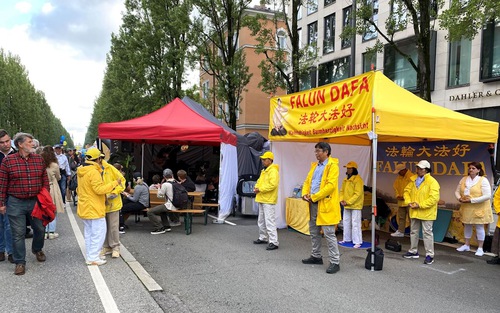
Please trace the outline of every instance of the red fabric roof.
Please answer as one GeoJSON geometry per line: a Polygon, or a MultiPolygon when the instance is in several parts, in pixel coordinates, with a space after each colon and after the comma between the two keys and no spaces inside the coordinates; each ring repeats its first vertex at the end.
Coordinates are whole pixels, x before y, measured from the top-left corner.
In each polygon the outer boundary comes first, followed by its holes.
{"type": "Polygon", "coordinates": [[[222,142],[236,145],[237,139],[235,135],[230,133],[221,126],[207,120],[187,106],[182,100],[177,98],[165,106],[155,111],[144,116],[124,121],[109,123],[101,123],[98,127],[98,137],[105,139],[111,139],[158,144],[180,144],[203,145],[217,146],[222,142]]]}

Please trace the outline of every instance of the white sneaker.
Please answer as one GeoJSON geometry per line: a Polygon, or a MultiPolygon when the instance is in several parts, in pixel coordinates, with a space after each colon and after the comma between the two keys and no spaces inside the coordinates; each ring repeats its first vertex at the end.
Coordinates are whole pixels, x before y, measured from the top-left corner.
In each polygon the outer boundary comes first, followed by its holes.
{"type": "Polygon", "coordinates": [[[179,222],[170,222],[170,226],[175,227],[182,225],[181,224],[180,220],[179,222]]]}
{"type": "Polygon", "coordinates": [[[96,261],[87,261],[86,264],[90,266],[98,266],[106,264],[108,262],[105,260],[101,260],[103,259],[96,261]]]}
{"type": "Polygon", "coordinates": [[[470,251],[470,246],[464,245],[463,245],[455,250],[457,250],[457,251],[461,252],[470,251]]]}
{"type": "Polygon", "coordinates": [[[475,254],[475,255],[480,257],[484,255],[484,252],[482,248],[478,248],[475,254]]]}
{"type": "Polygon", "coordinates": [[[398,230],[390,235],[393,237],[404,237],[404,233],[400,232],[398,231],[400,230],[398,230]]]}
{"type": "Polygon", "coordinates": [[[54,232],[50,232],[48,235],[48,239],[53,240],[51,239],[55,239],[59,237],[59,234],[54,232]]]}

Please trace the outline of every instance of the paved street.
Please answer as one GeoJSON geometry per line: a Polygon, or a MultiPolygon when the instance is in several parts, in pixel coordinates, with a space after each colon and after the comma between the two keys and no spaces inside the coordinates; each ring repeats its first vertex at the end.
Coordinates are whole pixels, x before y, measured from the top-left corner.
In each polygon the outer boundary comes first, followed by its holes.
{"type": "MultiPolygon", "coordinates": [[[[109,263],[100,267],[87,267],[80,246],[83,242],[81,222],[73,210],[58,216],[58,230],[60,238],[46,241],[45,250],[48,260],[44,263],[37,263],[33,254],[27,254],[27,274],[20,277],[13,275],[14,266],[7,262],[0,263],[0,290],[4,309],[9,312],[230,312],[302,312],[311,311],[334,312],[500,312],[500,266],[486,264],[487,256],[480,258],[469,252],[460,255],[453,247],[437,245],[435,263],[429,266],[423,264],[423,258],[416,260],[402,259],[401,254],[385,250],[384,269],[376,273],[364,269],[365,250],[356,250],[341,247],[341,271],[333,275],[325,274],[328,260],[323,252],[325,264],[314,266],[302,264],[300,260],[310,255],[310,237],[288,230],[279,230],[280,250],[266,251],[265,246],[252,244],[252,240],[257,239],[256,217],[229,217],[235,225],[203,225],[201,217],[194,217],[193,233],[187,237],[182,226],[172,228],[172,232],[161,235],[150,235],[151,224],[143,216],[138,224],[129,218],[129,230],[120,238],[124,247],[123,258],[115,259],[108,258],[109,263]],[[157,291],[149,291],[138,277],[146,278],[146,285],[157,291]]],[[[403,238],[403,250],[409,247],[409,238],[403,238]]],[[[32,242],[28,238],[27,245],[29,251],[32,242]]],[[[386,239],[381,238],[382,246],[386,239]]]]}

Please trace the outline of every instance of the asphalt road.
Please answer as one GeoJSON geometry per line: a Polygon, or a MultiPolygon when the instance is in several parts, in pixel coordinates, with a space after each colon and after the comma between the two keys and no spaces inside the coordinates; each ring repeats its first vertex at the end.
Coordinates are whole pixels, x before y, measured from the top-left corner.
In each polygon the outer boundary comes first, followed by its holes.
{"type": "MultiPolygon", "coordinates": [[[[435,264],[423,265],[423,258],[412,260],[403,259],[402,254],[384,250],[385,254],[383,271],[372,272],[363,268],[367,251],[341,247],[340,272],[330,275],[325,273],[328,261],[324,248],[324,265],[303,265],[300,260],[310,255],[310,237],[292,231],[279,230],[280,249],[272,251],[265,250],[265,246],[251,244],[257,237],[256,217],[229,217],[235,225],[203,224],[201,217],[195,217],[192,235],[186,235],[182,226],[172,228],[172,232],[161,235],[150,235],[151,225],[146,217],[138,223],[129,218],[129,230],[120,238],[124,248],[124,258],[110,259],[106,265],[99,267],[86,267],[79,244],[83,227],[79,218],[68,212],[58,215],[58,230],[60,238],[46,241],[45,250],[48,261],[39,264],[31,253],[27,255],[27,271],[25,276],[13,276],[14,266],[7,262],[0,262],[2,308],[9,312],[239,312],[307,312],[311,311],[334,312],[500,312],[500,265],[486,265],[487,256],[476,257],[473,252],[459,253],[452,247],[436,245],[435,264]],[[145,271],[161,290],[148,291],[134,271],[138,267],[145,271]]],[[[402,238],[403,252],[409,247],[409,238],[402,238]]],[[[27,239],[27,250],[30,251],[31,240],[27,239]]],[[[386,235],[382,234],[381,243],[385,242],[386,235]]]]}

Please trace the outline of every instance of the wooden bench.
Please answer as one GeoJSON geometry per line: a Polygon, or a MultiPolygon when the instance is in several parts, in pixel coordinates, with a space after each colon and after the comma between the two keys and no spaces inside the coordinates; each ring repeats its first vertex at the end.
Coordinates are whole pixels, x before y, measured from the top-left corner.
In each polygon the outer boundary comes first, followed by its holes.
{"type": "Polygon", "coordinates": [[[207,211],[202,209],[183,209],[179,210],[172,210],[169,212],[183,214],[184,216],[184,223],[186,235],[187,235],[191,234],[192,230],[192,214],[204,214],[204,225],[207,225],[207,211]]]}

